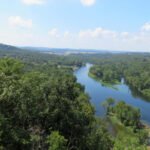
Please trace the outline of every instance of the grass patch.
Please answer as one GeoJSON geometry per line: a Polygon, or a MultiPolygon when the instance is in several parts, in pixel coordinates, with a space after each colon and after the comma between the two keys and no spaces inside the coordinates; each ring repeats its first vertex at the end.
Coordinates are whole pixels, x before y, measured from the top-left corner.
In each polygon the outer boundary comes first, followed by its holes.
{"type": "Polygon", "coordinates": [[[110,115],[112,116],[108,116],[109,124],[110,122],[113,127],[116,133],[116,137],[119,133],[120,134],[124,136],[135,136],[135,135],[132,128],[131,127],[127,127],[123,125],[120,121],[115,115],[110,115]]]}
{"type": "MultiPolygon", "coordinates": [[[[139,138],[137,133],[133,132],[133,128],[131,127],[127,127],[123,124],[120,121],[115,115],[116,114],[112,114],[107,117],[107,122],[109,122],[115,131],[115,136],[111,135],[114,137],[114,141],[117,141],[117,145],[119,143],[122,148],[122,149],[126,147],[125,146],[129,147],[133,149],[138,148],[136,149],[143,150],[148,150],[146,149],[150,150],[150,144],[149,142],[144,144],[138,143],[138,140],[139,138]]],[[[143,129],[140,129],[144,131],[148,131],[149,135],[149,139],[150,137],[150,127],[147,125],[145,125],[143,129]]],[[[116,142],[115,143],[116,145],[116,142]]]]}

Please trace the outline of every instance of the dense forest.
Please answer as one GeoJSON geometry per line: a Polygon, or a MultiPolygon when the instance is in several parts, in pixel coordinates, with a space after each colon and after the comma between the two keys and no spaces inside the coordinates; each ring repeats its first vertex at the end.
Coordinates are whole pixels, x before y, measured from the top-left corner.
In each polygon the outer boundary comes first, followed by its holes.
{"type": "Polygon", "coordinates": [[[79,68],[87,62],[93,63],[94,65],[89,72],[104,81],[114,83],[119,82],[123,76],[127,82],[146,96],[149,96],[150,90],[149,84],[150,66],[150,55],[142,54],[143,55],[135,54],[101,54],[97,55],[93,54],[73,55],[63,56],[42,54],[42,53],[23,50],[13,47],[5,47],[5,46],[0,49],[0,120],[0,150],[24,150],[28,149],[35,150],[39,149],[46,150],[119,150],[125,150],[123,148],[145,150],[148,143],[148,133],[144,128],[141,122],[141,118],[140,110],[132,107],[121,101],[117,103],[111,97],[103,103],[106,110],[106,118],[103,119],[95,116],[95,110],[90,101],[90,97],[86,94],[83,86],[78,83],[76,78],[73,74],[73,70],[79,68]],[[117,124],[124,130],[118,131],[117,135],[113,135],[108,128],[108,120],[111,120],[112,124],[117,124]]]}
{"type": "Polygon", "coordinates": [[[84,87],[77,83],[75,78],[68,69],[62,68],[50,67],[45,71],[41,68],[42,71],[36,70],[28,71],[24,70],[24,64],[17,60],[9,58],[5,58],[0,60],[0,121],[0,141],[1,149],[48,149],[52,150],[69,149],[88,149],[92,150],[97,149],[110,149],[113,143],[111,138],[106,129],[97,120],[94,115],[94,109],[91,105],[88,97],[84,92],[84,87]]]}

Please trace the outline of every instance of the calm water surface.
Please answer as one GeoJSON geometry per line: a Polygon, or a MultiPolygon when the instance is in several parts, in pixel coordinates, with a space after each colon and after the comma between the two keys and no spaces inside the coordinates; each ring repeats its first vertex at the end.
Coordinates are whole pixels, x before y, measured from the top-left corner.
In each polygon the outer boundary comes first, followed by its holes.
{"type": "Polygon", "coordinates": [[[149,124],[150,124],[150,102],[148,102],[141,98],[136,96],[136,97],[132,95],[132,93],[130,89],[127,85],[122,82],[122,84],[116,86],[118,90],[108,87],[102,86],[100,83],[93,79],[88,76],[88,74],[89,70],[92,65],[90,64],[85,64],[87,65],[83,67],[78,70],[74,73],[77,78],[77,81],[81,84],[85,86],[85,90],[89,95],[91,99],[91,103],[95,106],[96,114],[97,115],[102,116],[100,117],[104,116],[105,112],[101,104],[102,104],[103,101],[108,98],[111,97],[117,100],[123,100],[127,103],[133,106],[140,108],[142,116],[142,120],[149,124]]]}

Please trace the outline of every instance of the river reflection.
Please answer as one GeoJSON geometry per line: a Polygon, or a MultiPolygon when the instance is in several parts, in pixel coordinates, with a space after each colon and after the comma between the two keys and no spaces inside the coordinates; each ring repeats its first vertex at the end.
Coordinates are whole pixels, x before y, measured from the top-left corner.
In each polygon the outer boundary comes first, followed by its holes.
{"type": "Polygon", "coordinates": [[[150,102],[143,98],[133,90],[131,90],[131,87],[127,86],[122,79],[121,84],[117,85],[116,84],[117,90],[110,87],[108,87],[101,85],[101,83],[89,77],[88,74],[89,70],[92,65],[87,63],[86,66],[82,67],[78,70],[74,71],[76,72],[74,73],[77,78],[77,81],[83,85],[85,86],[85,90],[89,95],[91,99],[91,103],[95,106],[96,114],[96,115],[101,116],[101,117],[105,115],[105,112],[101,104],[102,104],[103,101],[109,97],[111,97],[119,101],[119,100],[123,100],[127,103],[133,106],[138,107],[141,111],[141,115],[142,120],[149,124],[150,124],[150,102]]]}

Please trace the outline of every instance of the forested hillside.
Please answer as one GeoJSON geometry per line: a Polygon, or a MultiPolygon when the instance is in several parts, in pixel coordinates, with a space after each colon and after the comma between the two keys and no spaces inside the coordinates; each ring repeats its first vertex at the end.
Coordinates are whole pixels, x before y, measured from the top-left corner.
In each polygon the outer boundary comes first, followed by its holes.
{"type": "Polygon", "coordinates": [[[81,58],[79,58],[73,55],[72,57],[68,57],[63,55],[60,56],[60,55],[47,54],[36,51],[29,50],[23,49],[8,45],[2,44],[0,44],[0,57],[11,57],[22,60],[24,63],[35,66],[35,65],[42,64],[60,65],[75,66],[79,66],[79,68],[82,64],[82,62],[81,58]]]}
{"type": "Polygon", "coordinates": [[[107,131],[101,123],[97,122],[94,113],[94,109],[91,105],[89,101],[88,95],[84,94],[84,87],[77,83],[75,78],[69,70],[64,68],[59,68],[50,66],[47,70],[41,68],[37,70],[28,71],[24,69],[25,65],[21,61],[9,58],[0,59],[0,129],[0,143],[1,149],[7,149],[11,150],[22,149],[48,149],[53,150],[70,149],[68,150],[77,149],[93,150],[98,149],[109,149],[112,147],[113,143],[107,131]]]}

